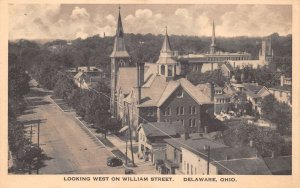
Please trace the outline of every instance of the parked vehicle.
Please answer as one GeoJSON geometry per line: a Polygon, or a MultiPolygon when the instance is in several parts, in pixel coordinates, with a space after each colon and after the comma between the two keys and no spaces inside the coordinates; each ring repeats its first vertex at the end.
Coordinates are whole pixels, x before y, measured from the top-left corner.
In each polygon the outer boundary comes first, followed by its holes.
{"type": "Polygon", "coordinates": [[[116,157],[108,157],[107,160],[107,166],[113,166],[111,167],[120,166],[123,164],[122,160],[116,157]]]}
{"type": "Polygon", "coordinates": [[[134,173],[133,169],[129,168],[125,168],[125,174],[134,174],[134,173]]]}

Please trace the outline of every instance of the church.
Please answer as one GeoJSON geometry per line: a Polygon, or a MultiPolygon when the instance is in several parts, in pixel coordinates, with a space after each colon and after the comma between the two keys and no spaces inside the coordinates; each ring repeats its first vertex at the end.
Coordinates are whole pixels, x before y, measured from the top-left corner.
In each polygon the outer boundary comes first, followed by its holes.
{"type": "Polygon", "coordinates": [[[113,116],[123,120],[123,125],[127,125],[130,121],[133,133],[141,123],[156,122],[180,122],[184,128],[185,132],[192,133],[206,131],[208,125],[207,121],[209,108],[213,108],[214,88],[212,84],[210,88],[210,96],[206,95],[198,88],[181,75],[180,63],[175,56],[170,43],[168,34],[166,30],[159,58],[156,63],[146,63],[142,61],[133,63],[130,59],[130,55],[126,49],[124,37],[124,32],[122,24],[121,16],[119,11],[116,33],[113,51],[111,54],[111,94],[110,110],[113,116]]]}

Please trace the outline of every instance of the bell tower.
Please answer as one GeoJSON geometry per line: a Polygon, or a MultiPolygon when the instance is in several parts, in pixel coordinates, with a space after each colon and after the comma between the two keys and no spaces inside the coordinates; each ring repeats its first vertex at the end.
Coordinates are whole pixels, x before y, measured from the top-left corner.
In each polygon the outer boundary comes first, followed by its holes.
{"type": "Polygon", "coordinates": [[[112,114],[115,118],[117,115],[117,105],[116,90],[117,80],[119,72],[119,67],[126,67],[130,66],[130,56],[127,51],[126,49],[124,37],[124,32],[122,24],[121,16],[120,11],[120,5],[119,7],[119,12],[117,26],[114,44],[113,50],[110,56],[111,60],[111,91],[110,108],[111,116],[112,114]]]}

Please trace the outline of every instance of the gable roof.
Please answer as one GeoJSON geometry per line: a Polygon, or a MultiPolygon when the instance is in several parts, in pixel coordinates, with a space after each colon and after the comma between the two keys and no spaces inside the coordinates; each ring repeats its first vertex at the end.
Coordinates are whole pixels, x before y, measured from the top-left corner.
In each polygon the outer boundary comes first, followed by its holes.
{"type": "Polygon", "coordinates": [[[151,123],[141,124],[139,128],[143,129],[146,137],[149,138],[167,136],[165,137],[171,136],[175,136],[179,134],[183,134],[184,132],[184,128],[181,123],[182,122],[175,122],[171,123],[167,122],[155,122],[151,123]]]}

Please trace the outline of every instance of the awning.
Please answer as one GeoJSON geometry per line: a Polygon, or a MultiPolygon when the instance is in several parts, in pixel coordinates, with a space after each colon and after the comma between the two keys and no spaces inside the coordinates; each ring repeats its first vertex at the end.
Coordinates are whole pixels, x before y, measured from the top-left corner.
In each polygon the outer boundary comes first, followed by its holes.
{"type": "Polygon", "coordinates": [[[129,128],[129,126],[126,126],[122,127],[119,131],[119,133],[121,133],[125,131],[129,128]]]}

